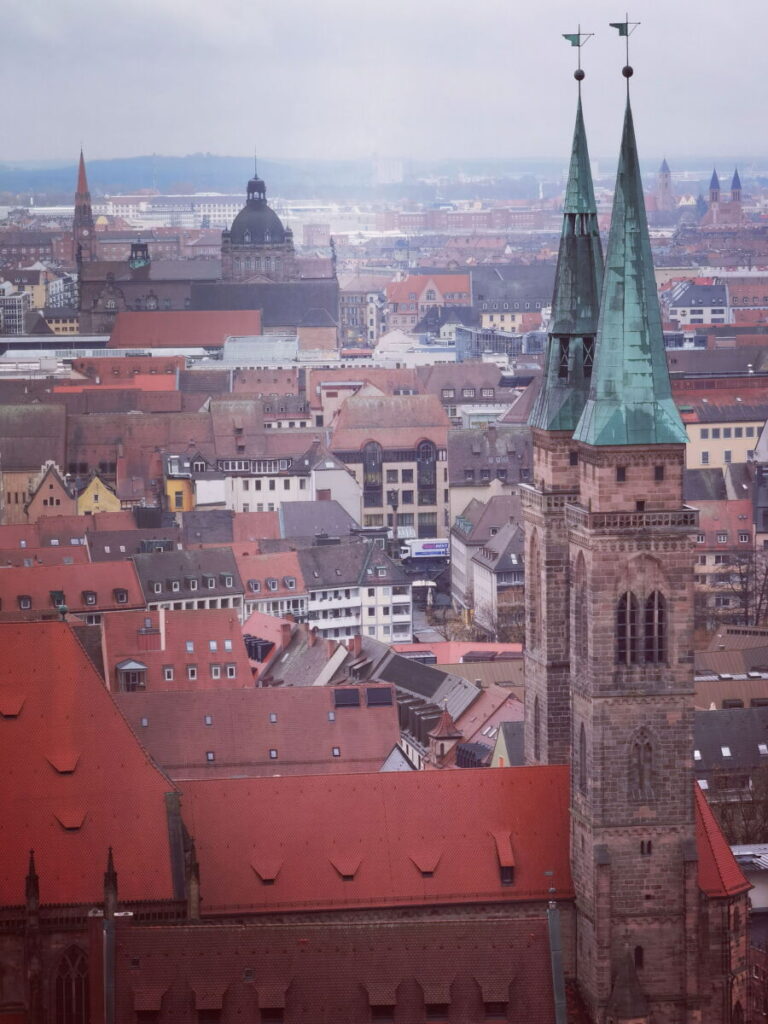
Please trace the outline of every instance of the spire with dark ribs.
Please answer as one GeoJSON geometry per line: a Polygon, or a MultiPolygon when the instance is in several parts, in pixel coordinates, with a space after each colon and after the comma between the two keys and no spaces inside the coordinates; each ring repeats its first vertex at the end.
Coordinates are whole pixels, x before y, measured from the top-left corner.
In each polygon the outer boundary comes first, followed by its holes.
{"type": "Polygon", "coordinates": [[[80,155],[74,208],[73,229],[74,251],[79,263],[82,259],[89,260],[93,259],[93,239],[94,223],[83,152],[81,148],[80,155]]]}
{"type": "Polygon", "coordinates": [[[549,431],[574,431],[587,397],[593,361],[603,269],[603,259],[581,100],[579,95],[568,180],[565,194],[564,217],[555,280],[544,382],[529,420],[530,426],[549,431]]]}
{"type": "Polygon", "coordinates": [[[591,445],[685,444],[687,436],[671,394],[658,299],[647,224],[631,107],[628,98],[626,110],[607,252],[594,368],[589,397],[574,435],[575,439],[591,445]]]}

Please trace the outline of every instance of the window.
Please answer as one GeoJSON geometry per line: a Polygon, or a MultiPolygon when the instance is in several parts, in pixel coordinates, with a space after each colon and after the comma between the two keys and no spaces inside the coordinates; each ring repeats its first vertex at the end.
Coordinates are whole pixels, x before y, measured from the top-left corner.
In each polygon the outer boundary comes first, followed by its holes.
{"type": "Polygon", "coordinates": [[[227,678],[231,679],[236,678],[236,672],[237,672],[235,664],[227,664],[226,669],[227,678]]]}
{"type": "Polygon", "coordinates": [[[274,748],[273,748],[269,750],[269,758],[274,760],[278,758],[278,750],[274,748]]]}
{"type": "Polygon", "coordinates": [[[232,640],[230,639],[225,639],[224,642],[224,650],[227,651],[231,652],[232,650],[232,640]]]}
{"type": "Polygon", "coordinates": [[[88,973],[86,957],[81,950],[73,946],[68,949],[61,958],[56,974],[54,995],[55,1003],[55,1018],[58,1024],[88,1024],[90,1017],[89,1006],[88,973]]]}
{"type": "Polygon", "coordinates": [[[626,466],[616,466],[616,481],[622,483],[626,481],[626,466]]]}
{"type": "Polygon", "coordinates": [[[215,753],[212,751],[206,751],[206,760],[209,762],[213,762],[215,759],[215,753]]]}
{"type": "Polygon", "coordinates": [[[728,758],[732,756],[730,747],[725,745],[721,747],[721,753],[724,758],[728,758]]]}
{"type": "Polygon", "coordinates": [[[210,667],[211,679],[221,679],[221,666],[218,664],[211,664],[210,667]]]}
{"type": "Polygon", "coordinates": [[[194,653],[194,641],[185,641],[185,649],[187,653],[194,653]]]}
{"type": "Polygon", "coordinates": [[[709,428],[701,428],[700,433],[700,438],[703,439],[709,439],[709,428]]]}
{"type": "Polygon", "coordinates": [[[177,580],[171,580],[171,592],[179,592],[180,588],[180,582],[177,580]]]}
{"type": "Polygon", "coordinates": [[[724,427],[722,431],[722,437],[725,439],[730,439],[731,437],[731,428],[724,427]]]}
{"type": "Polygon", "coordinates": [[[701,461],[701,465],[706,466],[704,465],[709,465],[709,451],[702,451],[700,454],[701,461]]]}
{"type": "Polygon", "coordinates": [[[720,437],[720,428],[712,428],[711,433],[711,435],[712,439],[719,439],[720,437]]]}
{"type": "Polygon", "coordinates": [[[654,591],[647,597],[645,605],[645,662],[658,664],[666,661],[666,601],[661,591],[654,591]]]}
{"type": "Polygon", "coordinates": [[[727,532],[719,532],[716,536],[717,543],[727,543],[728,539],[728,535],[727,532]]]}
{"type": "Polygon", "coordinates": [[[273,724],[277,723],[278,719],[278,714],[274,712],[270,712],[272,713],[269,713],[269,722],[273,724]]]}
{"type": "Polygon", "coordinates": [[[725,465],[732,462],[732,450],[724,450],[723,457],[725,465]]]}
{"type": "Polygon", "coordinates": [[[212,653],[217,651],[217,641],[215,640],[210,640],[209,643],[209,649],[212,653]]]}
{"type": "Polygon", "coordinates": [[[340,757],[340,748],[336,746],[335,746],[333,747],[332,748],[332,756],[335,757],[340,757]]]}
{"type": "Polygon", "coordinates": [[[164,676],[164,681],[168,682],[173,681],[174,677],[174,670],[173,666],[164,666],[163,672],[164,676]]]}
{"type": "Polygon", "coordinates": [[[750,543],[750,534],[746,532],[740,532],[738,536],[740,543],[750,543]]]}
{"type": "Polygon", "coordinates": [[[187,666],[187,676],[188,680],[193,681],[197,680],[197,666],[189,664],[187,666]]]}
{"type": "Polygon", "coordinates": [[[664,480],[665,469],[664,465],[656,465],[654,468],[654,477],[655,481],[659,482],[664,480]]]}
{"type": "Polygon", "coordinates": [[[620,597],[617,607],[616,620],[616,659],[619,664],[629,666],[638,662],[637,611],[637,600],[634,594],[627,592],[620,597]]]}
{"type": "Polygon", "coordinates": [[[696,538],[696,542],[699,543],[705,543],[706,539],[706,538],[705,534],[698,533],[696,538]]]}

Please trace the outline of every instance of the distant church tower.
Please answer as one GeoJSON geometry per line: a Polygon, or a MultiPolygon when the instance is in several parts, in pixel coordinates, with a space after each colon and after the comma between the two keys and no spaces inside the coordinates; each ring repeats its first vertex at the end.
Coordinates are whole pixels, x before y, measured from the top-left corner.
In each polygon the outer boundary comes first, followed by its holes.
{"type": "Polygon", "coordinates": [[[668,164],[665,157],[663,160],[658,173],[656,193],[656,205],[658,210],[668,212],[675,209],[675,200],[672,185],[672,175],[668,164]]]}
{"type": "Polygon", "coordinates": [[[229,231],[222,232],[222,280],[227,281],[266,281],[281,282],[296,280],[295,251],[291,228],[285,228],[277,214],[268,206],[266,199],[266,184],[256,173],[248,182],[246,206],[238,213],[229,231]]]}
{"type": "Polygon", "coordinates": [[[92,213],[90,193],[88,187],[84,157],[81,148],[75,199],[73,226],[73,249],[75,258],[78,263],[93,261],[96,256],[95,251],[94,222],[92,213]]]}
{"type": "Polygon", "coordinates": [[[742,197],[742,189],[738,169],[736,168],[732,179],[731,188],[731,203],[741,203],[742,197]]]}
{"type": "Polygon", "coordinates": [[[693,534],[698,514],[683,504],[686,433],[671,395],[631,110],[628,98],[604,273],[579,107],[556,282],[544,386],[531,416],[534,451],[534,483],[522,488],[526,536],[526,763],[571,762],[571,867],[576,896],[575,974],[593,1021],[645,1024],[692,1024],[700,1019],[699,901],[694,820],[694,782],[689,761],[693,732],[693,534]]]}
{"type": "Polygon", "coordinates": [[[712,177],[711,177],[709,189],[709,200],[710,204],[717,204],[720,200],[720,184],[718,175],[716,169],[713,169],[712,177]]]}
{"type": "Polygon", "coordinates": [[[579,468],[572,436],[586,401],[592,373],[603,270],[603,259],[581,102],[579,94],[553,298],[545,381],[530,417],[533,443],[533,485],[523,490],[523,514],[526,527],[526,577],[527,609],[525,744],[526,763],[567,763],[570,753],[570,661],[568,619],[568,545],[565,518],[565,503],[577,500],[579,468]]]}

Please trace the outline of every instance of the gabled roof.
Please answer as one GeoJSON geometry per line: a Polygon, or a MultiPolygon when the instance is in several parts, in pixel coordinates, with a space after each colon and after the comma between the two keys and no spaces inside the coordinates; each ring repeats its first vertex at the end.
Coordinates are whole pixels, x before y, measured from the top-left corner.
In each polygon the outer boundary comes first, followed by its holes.
{"type": "Polygon", "coordinates": [[[101,903],[108,846],[113,848],[121,901],[173,899],[170,843],[164,796],[175,788],[143,752],[68,625],[57,622],[0,624],[0,749],[0,773],[13,784],[0,786],[0,816],[5,824],[0,841],[0,905],[22,905],[29,850],[34,848],[43,904],[101,903]]]}
{"type": "Polygon", "coordinates": [[[225,908],[265,913],[283,910],[439,903],[507,902],[532,899],[568,898],[572,896],[568,848],[568,775],[566,767],[552,766],[481,772],[382,773],[368,776],[344,775],[271,779],[186,782],[182,803],[184,819],[197,842],[204,913],[219,913],[225,908]],[[417,865],[427,851],[436,865],[432,876],[426,878],[417,865]],[[515,866],[513,885],[502,884],[500,866],[511,864],[515,866]],[[268,868],[273,868],[274,885],[265,886],[260,882],[268,868]]]}
{"type": "Polygon", "coordinates": [[[337,707],[334,687],[271,687],[174,693],[144,692],[118,694],[116,700],[135,732],[153,758],[174,780],[377,772],[399,739],[397,707],[391,686],[354,687],[358,694],[359,706],[337,707]],[[389,704],[369,702],[368,689],[375,690],[382,701],[389,693],[389,704]]]}
{"type": "Polygon", "coordinates": [[[700,787],[695,784],[696,816],[696,842],[698,857],[698,886],[707,896],[716,897],[734,896],[746,892],[752,887],[745,877],[730,849],[700,787]]]}
{"type": "Polygon", "coordinates": [[[298,552],[301,574],[308,590],[332,587],[405,585],[409,584],[409,577],[378,547],[370,543],[353,542],[304,548],[298,552]]]}
{"type": "Polygon", "coordinates": [[[686,444],[687,436],[672,398],[644,202],[631,107],[627,102],[605,268],[595,360],[588,399],[574,434],[575,439],[591,445],[686,444]]]}
{"type": "Polygon", "coordinates": [[[330,445],[333,451],[360,449],[368,440],[375,440],[385,448],[414,447],[420,440],[429,439],[441,448],[445,446],[450,422],[440,400],[434,395],[387,395],[380,397],[366,397],[355,395],[348,398],[341,407],[333,431],[330,445]]]}
{"type": "Polygon", "coordinates": [[[0,573],[0,616],[3,620],[28,618],[55,617],[59,603],[65,603],[70,613],[76,614],[118,611],[144,607],[144,600],[134,566],[128,560],[83,564],[39,565],[31,567],[3,569],[0,573]],[[29,607],[24,607],[23,597],[29,599],[29,607]],[[59,595],[63,596],[63,602],[59,602],[59,595]],[[118,598],[124,593],[124,601],[118,598]]]}

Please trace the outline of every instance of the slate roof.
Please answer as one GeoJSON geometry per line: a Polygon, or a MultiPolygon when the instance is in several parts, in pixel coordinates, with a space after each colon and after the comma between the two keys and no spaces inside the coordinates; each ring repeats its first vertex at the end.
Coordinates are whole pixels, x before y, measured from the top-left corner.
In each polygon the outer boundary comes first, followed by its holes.
{"type": "Polygon", "coordinates": [[[683,496],[686,503],[695,502],[699,500],[726,500],[727,496],[725,481],[722,468],[710,468],[688,469],[684,470],[683,489],[683,496]]]}
{"type": "Polygon", "coordinates": [[[504,481],[513,484],[529,478],[532,464],[531,433],[526,425],[499,425],[465,429],[453,429],[449,431],[447,444],[449,479],[450,486],[481,486],[485,483],[489,484],[497,477],[499,468],[505,471],[504,481]],[[469,482],[465,476],[467,470],[473,470],[474,478],[469,482]],[[483,479],[481,470],[488,470],[488,480],[483,479]]]}
{"type": "Polygon", "coordinates": [[[82,264],[80,271],[82,281],[86,283],[95,282],[104,282],[111,274],[116,283],[166,282],[171,281],[188,282],[208,282],[220,279],[220,261],[210,259],[200,260],[183,260],[153,259],[149,264],[135,270],[130,267],[128,261],[87,261],[82,264]]]}
{"type": "Polygon", "coordinates": [[[726,284],[706,285],[701,285],[691,282],[678,296],[669,303],[670,311],[684,307],[698,307],[727,306],[728,300],[726,284]]]}
{"type": "Polygon", "coordinates": [[[192,285],[192,307],[197,310],[261,310],[263,328],[298,327],[309,310],[324,309],[334,323],[338,321],[338,282],[334,279],[314,279],[300,282],[276,283],[235,284],[229,283],[192,285]]]}
{"type": "Polygon", "coordinates": [[[236,514],[230,510],[190,510],[181,514],[183,544],[185,548],[191,545],[208,544],[228,544],[234,540],[233,525],[236,514]]]}
{"type": "Polygon", "coordinates": [[[140,692],[116,695],[116,700],[143,745],[159,765],[175,780],[371,772],[377,772],[400,738],[396,707],[392,687],[357,687],[359,698],[358,707],[336,707],[334,687],[272,687],[180,693],[140,692]],[[368,689],[389,694],[389,705],[368,703],[368,689]]]}
{"type": "Polygon", "coordinates": [[[119,876],[120,898],[125,901],[172,899],[171,852],[164,796],[175,788],[152,763],[135,740],[84,651],[67,625],[57,622],[0,624],[0,644],[4,653],[0,663],[0,772],[14,785],[0,787],[0,815],[7,826],[0,837],[0,905],[21,905],[24,901],[24,881],[30,849],[34,849],[42,901],[46,904],[100,904],[103,898],[103,879],[108,847],[112,847],[119,876]]]}
{"type": "Polygon", "coordinates": [[[403,570],[397,565],[376,545],[369,543],[342,543],[337,545],[317,546],[300,550],[298,556],[302,576],[309,591],[331,587],[408,585],[410,580],[403,570]],[[384,569],[384,575],[379,574],[378,569],[384,569]]]}
{"type": "Polygon", "coordinates": [[[147,603],[226,597],[243,594],[243,586],[232,551],[224,547],[184,551],[158,552],[134,555],[132,559],[147,603]],[[173,590],[170,583],[175,580],[179,583],[179,590],[173,590]],[[232,586],[226,586],[225,577],[232,577],[232,586]],[[155,592],[154,583],[160,584],[160,592],[155,592]],[[214,580],[214,586],[208,587],[208,579],[214,580]]]}
{"type": "Polygon", "coordinates": [[[349,537],[355,529],[359,529],[359,525],[335,499],[328,501],[302,501],[282,502],[278,511],[281,537],[286,539],[303,538],[312,538],[319,534],[325,534],[330,537],[349,537]]]}
{"type": "Polygon", "coordinates": [[[745,708],[697,711],[694,720],[694,746],[698,756],[694,755],[694,771],[697,778],[711,780],[719,774],[743,773],[747,775],[760,770],[765,771],[768,766],[768,707],[745,708]]]}
{"type": "Polygon", "coordinates": [[[537,302],[545,306],[551,303],[555,273],[555,263],[538,262],[531,264],[502,264],[473,267],[471,273],[473,306],[482,310],[482,302],[488,303],[488,309],[492,308],[492,303],[520,303],[521,311],[527,301],[533,309],[537,302]]]}

